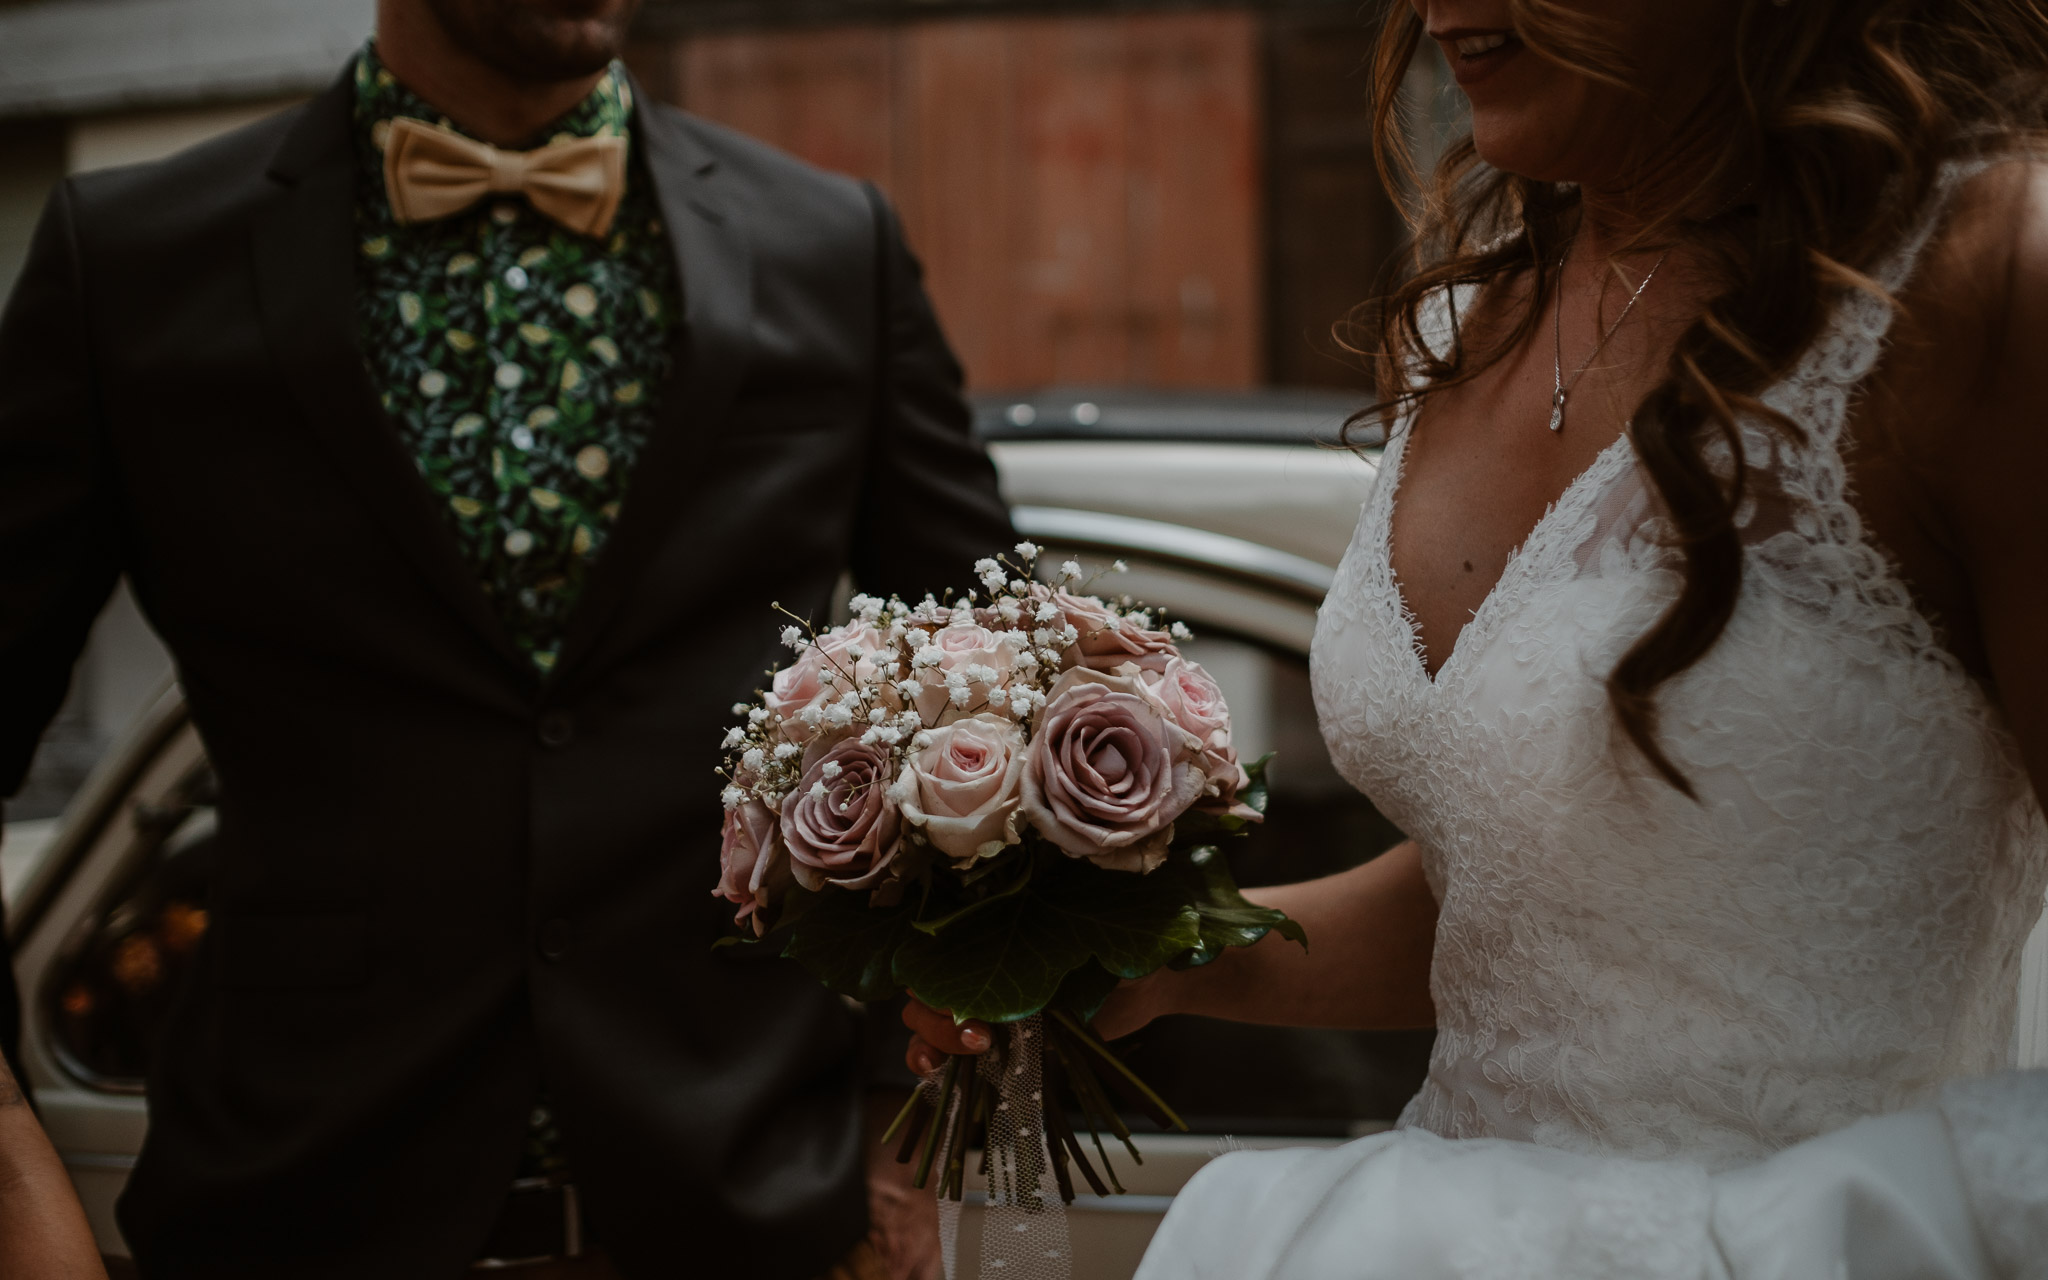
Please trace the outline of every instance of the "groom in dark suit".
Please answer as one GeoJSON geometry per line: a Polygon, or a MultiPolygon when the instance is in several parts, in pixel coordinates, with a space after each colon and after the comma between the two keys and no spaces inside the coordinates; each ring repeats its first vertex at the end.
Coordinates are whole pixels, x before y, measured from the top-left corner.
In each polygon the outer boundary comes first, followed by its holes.
{"type": "Polygon", "coordinates": [[[378,39],[314,102],[159,164],[72,179],[54,195],[0,332],[0,790],[16,787],[97,611],[122,572],[170,651],[219,778],[221,868],[202,956],[155,1061],[149,1139],[119,1212],[144,1277],[455,1277],[484,1257],[556,1258],[529,1274],[788,1278],[885,1273],[865,1236],[859,1018],[790,965],[716,953],[717,749],[723,727],[775,658],[771,600],[818,617],[845,570],[866,590],[914,595],[968,581],[971,562],[1014,541],[988,459],[971,440],[958,375],[891,212],[876,192],[644,99],[614,60],[635,0],[382,0],[378,39]]]}

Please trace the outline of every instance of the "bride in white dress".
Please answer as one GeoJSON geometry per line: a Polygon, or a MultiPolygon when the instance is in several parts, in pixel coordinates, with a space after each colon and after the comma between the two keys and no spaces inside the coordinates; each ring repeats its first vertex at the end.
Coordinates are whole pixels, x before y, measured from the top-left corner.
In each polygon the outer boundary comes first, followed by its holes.
{"type": "MultiPolygon", "coordinates": [[[[1472,104],[1473,139],[1439,170],[1424,272],[1392,300],[1380,373],[1390,431],[1378,479],[1322,615],[1312,661],[1321,725],[1335,761],[1412,839],[1353,873],[1252,894],[1305,922],[1309,953],[1277,941],[1122,990],[1100,1021],[1114,1035],[1170,1011],[1301,1025],[1438,1028],[1429,1077],[1393,1132],[1339,1150],[1232,1154],[1195,1179],[1165,1223],[1140,1276],[2048,1276],[2048,1077],[1950,1085],[2011,1067],[2018,958],[2048,881],[2048,458],[2048,171],[2019,156],[2043,121],[2048,25],[2024,0],[1421,0],[1393,14],[1376,69],[1384,105],[1420,38],[1438,42],[1472,104]]],[[[939,1049],[966,1048],[951,1027],[916,1010],[912,1024],[939,1049]]]]}

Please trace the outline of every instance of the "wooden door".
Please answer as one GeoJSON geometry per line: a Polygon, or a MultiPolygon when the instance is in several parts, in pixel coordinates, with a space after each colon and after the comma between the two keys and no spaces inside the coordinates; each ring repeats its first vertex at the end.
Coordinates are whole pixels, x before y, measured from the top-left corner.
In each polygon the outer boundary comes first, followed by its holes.
{"type": "Polygon", "coordinates": [[[1241,387],[1261,382],[1265,365],[1260,33],[1254,15],[1241,11],[929,21],[902,25],[714,33],[688,37],[673,56],[671,84],[685,106],[830,168],[873,179],[897,202],[940,314],[977,390],[1055,384],[1129,384],[1175,387],[1241,387]]]}

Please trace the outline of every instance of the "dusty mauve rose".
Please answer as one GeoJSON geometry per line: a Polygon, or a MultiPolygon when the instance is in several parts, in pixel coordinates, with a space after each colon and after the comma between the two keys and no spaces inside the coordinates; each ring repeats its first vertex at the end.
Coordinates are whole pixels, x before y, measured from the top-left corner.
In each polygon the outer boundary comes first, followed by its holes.
{"type": "Polygon", "coordinates": [[[1059,592],[1052,599],[1080,635],[1065,659],[1068,663],[1100,671],[1111,671],[1128,662],[1146,670],[1159,670],[1176,651],[1169,633],[1141,628],[1131,620],[1119,617],[1096,599],[1059,592]]]}
{"type": "Polygon", "coordinates": [[[1080,667],[1065,672],[1051,689],[1028,751],[1021,806],[1032,825],[1047,839],[1072,856],[1089,858],[1108,869],[1148,872],[1164,861],[1175,821],[1201,795],[1207,780],[1199,766],[1201,742],[1173,722],[1165,708],[1136,675],[1111,675],[1080,667]]]}
{"type": "Polygon", "coordinates": [[[783,803],[781,829],[796,880],[812,891],[829,884],[851,889],[870,888],[889,866],[900,844],[901,816],[887,794],[889,757],[884,747],[863,744],[857,737],[845,737],[828,745],[814,745],[806,759],[802,778],[783,803]]]}
{"type": "Polygon", "coordinates": [[[1202,742],[1201,766],[1208,782],[1204,792],[1204,808],[1212,800],[1232,812],[1255,819],[1261,817],[1252,809],[1234,804],[1237,796],[1249,783],[1232,741],[1230,715],[1220,687],[1200,665],[1177,655],[1169,659],[1158,673],[1146,676],[1149,685],[1176,723],[1202,742]]]}
{"type": "Polygon", "coordinates": [[[721,877],[714,894],[739,906],[734,922],[750,920],[757,936],[764,932],[763,910],[772,907],[793,880],[774,816],[761,801],[749,798],[726,812],[721,852],[721,877]]]}
{"type": "Polygon", "coordinates": [[[894,657],[886,638],[879,630],[855,623],[819,635],[816,643],[802,652],[794,662],[776,672],[762,702],[781,723],[785,737],[800,744],[809,740],[815,732],[798,718],[806,708],[838,698],[854,687],[855,679],[863,682],[875,679],[879,670],[877,656],[894,657]],[[835,683],[826,684],[824,674],[828,669],[834,673],[835,683]],[[858,647],[863,655],[857,660],[851,657],[851,650],[858,647]]]}
{"type": "MultiPolygon", "coordinates": [[[[965,710],[950,700],[946,676],[955,671],[964,672],[971,667],[985,667],[994,672],[999,685],[1014,665],[1014,651],[1002,643],[994,632],[964,616],[932,634],[931,645],[942,654],[938,667],[922,668],[918,678],[924,687],[915,700],[915,706],[925,725],[939,725],[950,709],[957,716],[965,710]]],[[[970,700],[965,706],[972,709],[982,704],[991,685],[983,680],[969,684],[970,700]]]]}
{"type": "Polygon", "coordinates": [[[1025,760],[1025,738],[1016,725],[999,716],[985,713],[929,731],[929,744],[909,754],[892,794],[907,821],[921,828],[933,846],[956,860],[990,856],[1017,842],[1021,783],[1025,760]]]}

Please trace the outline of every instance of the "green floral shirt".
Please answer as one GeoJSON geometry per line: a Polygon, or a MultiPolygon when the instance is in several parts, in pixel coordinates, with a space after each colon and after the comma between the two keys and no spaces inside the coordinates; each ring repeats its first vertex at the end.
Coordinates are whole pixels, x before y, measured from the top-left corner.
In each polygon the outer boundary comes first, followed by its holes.
{"type": "MultiPolygon", "coordinates": [[[[516,643],[543,672],[552,668],[588,572],[618,517],[627,481],[655,422],[657,392],[670,368],[681,294],[656,195],[639,156],[628,166],[628,188],[606,239],[589,238],[561,227],[516,196],[490,198],[448,219],[402,226],[392,216],[384,185],[381,147],[394,117],[406,116],[456,128],[384,69],[371,45],[358,56],[355,79],[359,172],[357,206],[359,335],[375,386],[467,560],[516,643]]],[[[588,97],[527,145],[573,136],[633,136],[631,87],[615,66],[588,97]]]]}

